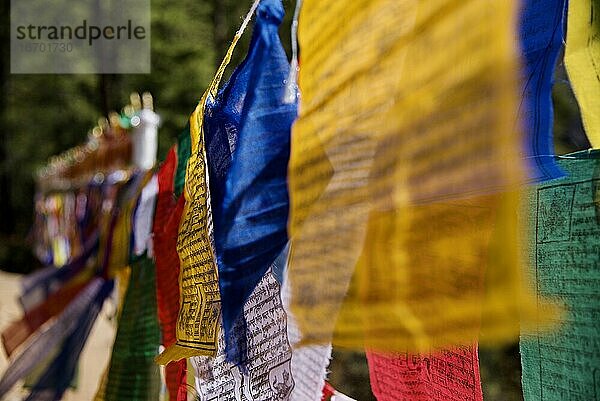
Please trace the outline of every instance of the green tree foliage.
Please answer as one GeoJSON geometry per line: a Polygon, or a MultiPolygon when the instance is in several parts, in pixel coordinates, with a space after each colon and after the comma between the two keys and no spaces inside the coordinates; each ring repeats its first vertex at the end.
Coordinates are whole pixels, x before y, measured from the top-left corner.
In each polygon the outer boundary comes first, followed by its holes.
{"type": "MultiPolygon", "coordinates": [[[[99,117],[104,116],[111,110],[119,110],[127,102],[132,91],[150,91],[155,97],[155,107],[162,119],[159,135],[159,158],[162,158],[186,123],[212,76],[251,3],[231,0],[151,0],[152,13],[151,74],[123,75],[28,75],[10,74],[9,52],[10,0],[0,0],[0,43],[2,47],[0,67],[0,269],[26,273],[37,266],[31,255],[26,238],[32,222],[34,185],[33,176],[36,169],[44,165],[49,157],[85,141],[87,133],[96,123],[99,117]]],[[[244,37],[234,55],[233,67],[244,57],[251,36],[249,31],[244,37]]],[[[293,8],[292,1],[285,1],[287,8],[293,8]]]]}

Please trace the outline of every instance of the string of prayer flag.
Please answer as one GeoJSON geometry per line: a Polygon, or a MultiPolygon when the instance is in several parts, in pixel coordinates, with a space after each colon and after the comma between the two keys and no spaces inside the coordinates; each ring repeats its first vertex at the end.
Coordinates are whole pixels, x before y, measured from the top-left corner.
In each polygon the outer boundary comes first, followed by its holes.
{"type": "MultiPolygon", "coordinates": [[[[48,172],[39,174],[39,192],[36,201],[36,237],[42,242],[36,251],[41,256],[48,254],[42,247],[51,246],[50,257],[61,262],[62,268],[49,267],[25,280],[20,300],[25,312],[24,317],[11,328],[9,347],[16,347],[10,371],[0,381],[0,392],[5,392],[17,380],[28,374],[33,387],[27,400],[56,400],[61,398],[68,385],[73,381],[79,356],[105,298],[112,292],[113,282],[104,277],[118,277],[120,282],[129,281],[129,261],[131,253],[152,252],[151,230],[158,182],[151,172],[138,172],[125,167],[129,152],[128,138],[119,126],[106,124],[107,135],[95,133],[86,146],[75,148],[67,154],[77,154],[76,161],[60,161],[47,168],[48,172]],[[48,242],[48,234],[57,228],[59,244],[48,242]]],[[[113,363],[112,369],[103,381],[103,390],[122,380],[126,375],[119,375],[113,363]]],[[[156,320],[156,300],[147,308],[150,318],[156,320]]],[[[126,308],[119,308],[118,315],[131,314],[131,301],[126,308]]],[[[159,352],[157,343],[150,358],[150,370],[157,370],[151,359],[159,352]]],[[[120,347],[121,358],[132,360],[128,350],[120,347]]],[[[141,360],[133,355],[133,362],[137,363],[141,360]]],[[[145,333],[141,329],[137,334],[143,337],[145,333]]],[[[119,362],[119,358],[112,357],[112,362],[119,362]]],[[[105,395],[102,391],[98,396],[102,400],[105,395]]],[[[151,380],[142,380],[146,384],[152,384],[151,380]]],[[[155,338],[158,344],[158,330],[155,338]]]]}
{"type": "MultiPolygon", "coordinates": [[[[118,327],[111,358],[96,395],[96,401],[157,401],[161,398],[160,365],[165,365],[164,375],[169,401],[188,401],[188,357],[199,399],[315,401],[351,400],[325,382],[333,345],[367,351],[372,391],[379,401],[483,401],[478,362],[478,343],[496,345],[520,338],[525,401],[588,400],[600,395],[599,305],[600,227],[600,152],[589,151],[556,158],[553,149],[552,78],[565,36],[565,11],[569,2],[565,62],[592,146],[600,144],[600,7],[597,0],[499,1],[461,0],[303,0],[298,31],[302,57],[296,82],[297,48],[291,66],[277,33],[284,18],[283,0],[255,0],[203,96],[157,172],[125,167],[132,143],[124,129],[129,117],[117,117],[105,136],[90,140],[88,162],[102,164],[101,175],[90,171],[80,177],[87,184],[59,192],[41,184],[35,202],[36,255],[50,266],[24,280],[20,299],[25,315],[2,332],[2,343],[12,360],[0,383],[0,398],[29,373],[34,384],[27,401],[59,400],[75,377],[78,359],[103,304],[118,279],[118,327]],[[221,89],[221,81],[238,41],[255,12],[256,22],[247,55],[221,89]],[[522,185],[536,182],[520,216],[522,185]],[[528,234],[526,247],[516,239],[528,234]],[[562,320],[560,302],[568,310],[562,320]]],[[[73,165],[55,173],[55,182],[70,181],[73,165]]],[[[134,159],[145,165],[156,159],[149,152],[135,152],[134,159]]],[[[138,135],[134,141],[141,151],[157,144],[138,135]]]]}

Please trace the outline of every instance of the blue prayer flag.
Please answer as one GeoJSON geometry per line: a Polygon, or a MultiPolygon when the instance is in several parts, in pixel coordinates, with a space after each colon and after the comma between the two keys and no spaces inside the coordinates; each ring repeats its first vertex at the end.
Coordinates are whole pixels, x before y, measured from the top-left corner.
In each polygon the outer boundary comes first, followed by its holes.
{"type": "Polygon", "coordinates": [[[221,104],[209,111],[205,122],[208,152],[209,173],[219,274],[219,282],[222,300],[222,313],[228,359],[240,363],[245,345],[233,342],[240,335],[234,335],[234,326],[243,330],[243,306],[258,283],[287,243],[287,223],[289,208],[287,185],[287,169],[290,151],[290,130],[297,113],[297,105],[285,102],[286,81],[290,66],[278,35],[278,28],[284,16],[282,0],[263,0],[257,10],[257,19],[248,55],[218,97],[221,104]],[[228,148],[232,153],[231,159],[226,158],[228,148]]]}
{"type": "Polygon", "coordinates": [[[535,181],[543,181],[564,176],[562,171],[555,163],[552,131],[553,126],[552,88],[555,65],[564,40],[564,16],[566,9],[566,0],[552,0],[546,1],[524,0],[521,7],[519,30],[519,37],[522,55],[522,96],[519,114],[522,126],[524,130],[525,148],[529,178],[535,181]]]}

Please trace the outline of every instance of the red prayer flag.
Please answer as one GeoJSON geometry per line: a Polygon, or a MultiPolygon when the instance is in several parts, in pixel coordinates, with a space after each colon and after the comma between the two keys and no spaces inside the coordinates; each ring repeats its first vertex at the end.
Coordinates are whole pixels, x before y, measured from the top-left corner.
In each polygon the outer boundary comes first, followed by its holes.
{"type": "MultiPolygon", "coordinates": [[[[157,174],[159,188],[153,225],[154,251],[157,279],[157,292],[158,314],[161,330],[163,346],[168,347],[176,342],[176,324],[179,311],[179,291],[178,280],[180,267],[178,254],[176,248],[179,222],[183,211],[184,199],[182,195],[177,203],[174,196],[174,178],[177,165],[177,155],[175,147],[172,147],[157,174]]],[[[170,400],[187,401],[187,370],[186,359],[169,363],[165,368],[165,378],[170,400]]]]}
{"type": "Polygon", "coordinates": [[[331,398],[335,393],[335,389],[330,383],[326,381],[323,388],[323,393],[321,401],[329,401],[331,398]]]}
{"type": "Polygon", "coordinates": [[[469,346],[457,347],[450,350],[441,350],[426,354],[401,353],[397,354],[385,354],[374,352],[367,352],[371,385],[373,393],[379,401],[395,401],[400,399],[410,401],[483,401],[479,369],[477,346],[469,346]]]}

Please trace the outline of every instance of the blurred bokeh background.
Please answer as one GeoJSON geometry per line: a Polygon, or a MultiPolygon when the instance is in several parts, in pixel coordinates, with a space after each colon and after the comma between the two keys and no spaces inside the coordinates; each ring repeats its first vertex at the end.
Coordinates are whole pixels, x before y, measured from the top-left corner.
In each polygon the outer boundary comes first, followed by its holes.
{"type": "MultiPolygon", "coordinates": [[[[163,158],[200,98],[250,5],[250,1],[228,0],[151,0],[152,12],[152,73],[142,75],[10,75],[10,0],[0,0],[0,269],[8,272],[29,273],[40,266],[31,253],[28,233],[32,223],[34,187],[33,174],[53,155],[83,142],[98,119],[126,104],[132,91],[150,91],[154,96],[154,104],[163,121],[159,133],[159,160],[163,158]]],[[[500,349],[481,349],[480,354],[484,393],[486,401],[503,401],[522,400],[520,385],[520,367],[518,344],[500,349]]],[[[554,88],[556,152],[562,154],[590,147],[582,128],[579,112],[561,61],[559,61],[554,88]]],[[[361,401],[374,399],[370,390],[365,354],[336,349],[330,369],[330,381],[341,391],[361,401]]],[[[289,51],[289,29],[295,1],[283,0],[288,18],[282,25],[281,38],[289,51]]],[[[234,66],[244,57],[251,34],[246,34],[234,55],[234,66]]]]}

